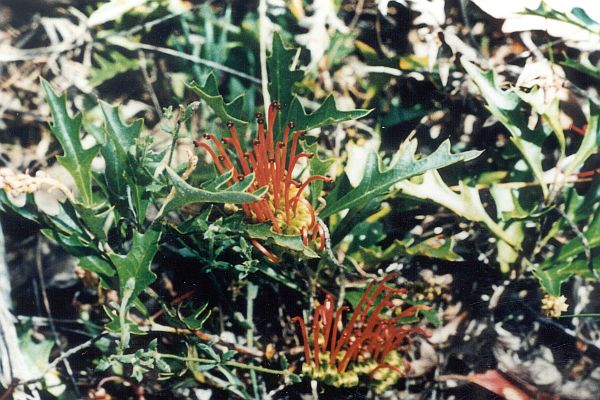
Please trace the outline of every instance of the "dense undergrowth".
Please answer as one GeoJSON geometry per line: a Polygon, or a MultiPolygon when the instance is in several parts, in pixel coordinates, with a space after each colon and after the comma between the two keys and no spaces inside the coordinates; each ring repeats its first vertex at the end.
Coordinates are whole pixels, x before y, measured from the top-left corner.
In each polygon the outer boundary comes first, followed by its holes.
{"type": "MultiPolygon", "coordinates": [[[[596,10],[543,2],[529,9],[499,10],[480,1],[260,1],[256,4],[115,0],[92,5],[84,2],[41,9],[43,29],[1,55],[4,94],[16,100],[4,108],[0,205],[15,288],[3,309],[1,381],[5,391],[1,398],[325,398],[486,398],[492,393],[504,399],[594,398],[600,345],[594,319],[600,226],[597,154],[600,141],[597,52],[600,30],[596,10]],[[15,277],[30,264],[37,267],[32,289],[15,277]],[[61,287],[49,278],[50,264],[56,264],[69,282],[61,287]],[[493,17],[506,19],[502,28],[493,17]]],[[[26,18],[8,4],[9,41],[26,33],[26,18]]]]}

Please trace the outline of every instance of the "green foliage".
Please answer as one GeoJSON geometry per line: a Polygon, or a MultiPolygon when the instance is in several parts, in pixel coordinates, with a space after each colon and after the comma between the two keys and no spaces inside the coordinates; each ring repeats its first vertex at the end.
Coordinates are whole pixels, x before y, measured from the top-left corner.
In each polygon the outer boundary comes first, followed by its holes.
{"type": "MultiPolygon", "coordinates": [[[[208,202],[227,203],[248,203],[256,201],[265,193],[266,188],[260,189],[252,193],[245,191],[250,187],[254,181],[253,174],[249,175],[242,181],[238,182],[227,188],[216,192],[195,188],[188,184],[182,179],[171,169],[167,167],[166,172],[174,187],[175,193],[172,199],[166,203],[165,211],[178,210],[191,203],[204,203],[208,202]]],[[[217,189],[224,185],[224,183],[232,179],[233,172],[229,171],[226,175],[227,176],[217,189]]]]}
{"type": "Polygon", "coordinates": [[[134,232],[131,247],[127,254],[109,254],[109,258],[115,266],[119,279],[119,286],[121,297],[125,299],[125,293],[127,289],[131,290],[129,297],[129,302],[124,305],[127,310],[144,289],[154,282],[156,275],[151,269],[151,264],[158,249],[158,243],[162,232],[158,229],[150,229],[144,233],[134,232]],[[132,287],[128,287],[130,281],[134,281],[132,287]]]}
{"type": "Polygon", "coordinates": [[[60,143],[65,155],[57,157],[58,162],[66,168],[73,178],[81,196],[84,205],[88,206],[93,203],[91,182],[92,178],[91,164],[99,149],[98,145],[84,150],[81,144],[80,134],[82,118],[81,114],[78,114],[73,118],[69,116],[66,103],[66,95],[58,96],[48,82],[42,79],[42,86],[44,87],[53,118],[53,122],[51,125],[52,132],[60,143]]]}
{"type": "Polygon", "coordinates": [[[109,81],[126,72],[138,70],[140,67],[139,63],[137,59],[128,57],[117,51],[112,51],[107,54],[107,58],[100,56],[98,53],[94,54],[94,61],[97,63],[98,67],[90,69],[91,77],[89,82],[92,87],[96,87],[105,82],[109,81]]]}
{"type": "Polygon", "coordinates": [[[242,119],[243,117],[243,95],[240,95],[230,102],[226,103],[222,95],[219,94],[218,85],[215,75],[212,72],[207,78],[204,87],[195,82],[188,83],[188,87],[209,106],[220,119],[225,122],[232,122],[243,127],[249,122],[242,119]]]}
{"type": "Polygon", "coordinates": [[[359,185],[343,193],[338,193],[335,199],[328,198],[328,203],[326,207],[320,214],[323,218],[347,209],[362,207],[375,198],[385,197],[394,184],[412,177],[423,174],[427,171],[441,168],[460,161],[468,161],[478,156],[481,152],[471,151],[454,154],[450,153],[450,143],[446,140],[430,155],[417,159],[415,158],[417,145],[417,140],[407,140],[401,147],[392,161],[390,166],[386,168],[381,166],[382,162],[376,152],[371,152],[368,157],[363,177],[359,185]]]}
{"type": "Polygon", "coordinates": [[[290,121],[295,123],[296,129],[301,130],[309,130],[323,126],[363,117],[368,114],[371,110],[358,110],[342,111],[338,110],[332,95],[327,96],[319,108],[311,113],[307,113],[298,96],[294,94],[294,87],[305,75],[293,65],[297,51],[286,47],[280,35],[275,34],[271,54],[267,62],[269,73],[269,93],[272,99],[282,103],[282,109],[275,123],[275,131],[280,140],[286,125],[290,121]]]}

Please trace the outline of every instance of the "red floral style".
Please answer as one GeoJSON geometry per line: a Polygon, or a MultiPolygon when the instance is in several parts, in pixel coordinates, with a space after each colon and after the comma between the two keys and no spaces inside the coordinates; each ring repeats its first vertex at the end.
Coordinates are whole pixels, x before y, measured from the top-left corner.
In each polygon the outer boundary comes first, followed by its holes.
{"type": "Polygon", "coordinates": [[[397,289],[387,286],[385,283],[396,276],[388,275],[376,285],[374,280],[370,283],[340,332],[339,326],[344,313],[350,309],[345,305],[334,310],[334,296],[327,295],[324,303],[315,307],[312,322],[312,350],[304,319],[298,316],[291,320],[299,324],[302,334],[306,364],[311,364],[318,369],[322,367],[335,367],[340,374],[345,372],[351,362],[374,361],[376,365],[370,372],[371,377],[380,369],[390,369],[403,376],[410,367],[405,360],[402,368],[387,363],[388,355],[402,346],[410,334],[417,333],[426,336],[430,335],[424,330],[417,327],[404,327],[401,320],[415,315],[418,310],[429,310],[427,306],[419,305],[412,306],[402,311],[393,302],[393,297],[407,292],[403,289],[397,289]]]}
{"type": "MultiPolygon", "coordinates": [[[[305,190],[312,181],[319,180],[330,182],[331,178],[319,175],[310,177],[303,182],[295,181],[292,175],[295,167],[302,158],[312,158],[314,154],[307,152],[298,152],[298,141],[305,131],[299,130],[294,131],[295,124],[289,121],[283,132],[283,140],[275,142],[274,124],[281,106],[277,101],[273,101],[268,110],[266,123],[261,113],[257,113],[257,132],[250,151],[244,151],[233,123],[226,123],[231,135],[219,141],[212,133],[204,135],[205,141],[194,141],[195,146],[204,148],[210,155],[220,174],[232,170],[237,180],[242,180],[253,172],[255,181],[249,191],[253,192],[262,187],[268,187],[267,193],[259,200],[253,203],[243,204],[242,207],[249,221],[259,223],[270,222],[275,232],[280,234],[301,235],[304,244],[308,246],[309,238],[318,242],[318,249],[323,250],[325,243],[322,226],[317,222],[314,209],[307,199],[305,190]]],[[[254,239],[253,244],[272,261],[277,262],[280,260],[254,239]]]]}

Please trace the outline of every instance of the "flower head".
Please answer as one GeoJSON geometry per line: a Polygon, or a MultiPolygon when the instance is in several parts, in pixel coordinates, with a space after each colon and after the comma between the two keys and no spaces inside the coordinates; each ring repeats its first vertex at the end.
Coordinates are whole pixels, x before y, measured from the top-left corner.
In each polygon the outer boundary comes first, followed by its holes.
{"type": "MultiPolygon", "coordinates": [[[[257,113],[257,131],[250,150],[244,151],[233,122],[226,123],[231,135],[219,141],[214,134],[204,134],[204,141],[196,141],[195,146],[204,148],[210,155],[220,174],[232,170],[237,180],[242,180],[253,173],[255,181],[250,191],[254,191],[267,186],[267,193],[259,200],[242,206],[249,221],[259,223],[270,222],[275,232],[280,234],[301,235],[305,246],[309,241],[309,236],[318,241],[321,250],[326,246],[322,227],[317,222],[314,209],[306,197],[306,189],[310,183],[316,180],[330,182],[331,178],[318,175],[312,176],[302,182],[295,180],[293,176],[294,168],[302,158],[313,158],[312,152],[298,152],[298,141],[306,131],[294,130],[295,125],[292,121],[286,125],[280,141],[275,140],[274,124],[281,106],[277,101],[273,101],[269,107],[266,121],[261,113],[257,113]]],[[[256,242],[255,246],[275,262],[276,257],[256,242]]]]}
{"type": "Polygon", "coordinates": [[[546,293],[542,301],[542,309],[548,316],[553,317],[560,317],[562,313],[568,310],[568,306],[566,297],[562,295],[560,296],[554,296],[546,293]]]}
{"type": "Polygon", "coordinates": [[[20,173],[16,174],[11,170],[7,168],[0,168],[0,187],[7,195],[8,200],[16,207],[23,207],[26,203],[27,195],[32,193],[35,202],[39,209],[48,215],[54,216],[59,214],[60,210],[59,203],[64,202],[67,198],[73,202],[73,196],[70,190],[61,182],[49,176],[43,171],[37,171],[36,175],[32,176],[26,173],[20,173]]]}
{"type": "Polygon", "coordinates": [[[429,308],[421,305],[412,306],[402,310],[394,303],[393,298],[406,292],[402,289],[395,289],[384,284],[395,276],[389,275],[376,285],[374,280],[369,285],[344,325],[342,315],[350,309],[345,305],[334,310],[334,299],[332,295],[327,296],[324,303],[316,306],[314,310],[310,338],[303,318],[297,317],[291,319],[299,324],[303,339],[305,358],[303,373],[315,379],[324,381],[335,386],[353,386],[357,384],[359,375],[364,374],[381,383],[377,388],[383,390],[409,371],[410,365],[399,355],[398,351],[412,333],[417,333],[428,336],[427,332],[417,327],[408,327],[402,322],[405,318],[414,316],[418,310],[429,308]]]}

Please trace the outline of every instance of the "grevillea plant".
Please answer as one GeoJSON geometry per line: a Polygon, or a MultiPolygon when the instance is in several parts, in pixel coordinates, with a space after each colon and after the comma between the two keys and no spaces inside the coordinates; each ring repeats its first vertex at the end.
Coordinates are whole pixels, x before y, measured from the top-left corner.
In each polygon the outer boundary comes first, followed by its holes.
{"type": "Polygon", "coordinates": [[[349,387],[358,385],[360,376],[367,375],[372,379],[376,392],[382,392],[395,383],[410,370],[410,364],[400,355],[411,334],[429,335],[423,328],[407,326],[407,319],[416,315],[419,310],[428,310],[428,306],[414,305],[402,310],[402,295],[406,294],[405,289],[388,287],[385,283],[394,278],[393,274],[387,276],[377,284],[375,280],[368,285],[352,313],[344,319],[344,313],[350,310],[348,306],[334,308],[335,298],[327,294],[325,301],[314,308],[310,335],[308,334],[306,324],[302,317],[295,317],[291,320],[299,324],[303,341],[305,362],[302,367],[303,375],[336,387],[349,387]]]}
{"type": "MultiPolygon", "coordinates": [[[[218,140],[214,134],[204,134],[205,141],[196,141],[195,146],[204,148],[210,155],[219,172],[233,171],[237,180],[242,181],[249,175],[254,173],[255,181],[248,191],[253,192],[263,187],[268,189],[260,200],[242,206],[248,220],[253,223],[270,223],[276,234],[301,235],[304,246],[309,245],[309,236],[318,243],[318,248],[321,252],[325,246],[325,239],[322,226],[317,221],[314,209],[306,197],[308,184],[318,180],[331,183],[331,178],[316,174],[301,182],[294,179],[293,174],[295,167],[302,158],[311,159],[315,154],[306,151],[298,152],[298,143],[301,136],[306,132],[302,130],[294,130],[296,124],[292,121],[288,122],[282,134],[282,140],[276,141],[275,123],[281,104],[274,100],[269,107],[266,122],[260,112],[256,114],[257,128],[251,151],[244,151],[233,122],[227,123],[231,136],[218,140]]],[[[252,244],[274,262],[280,262],[279,258],[272,253],[256,240],[252,238],[252,244]]]]}

